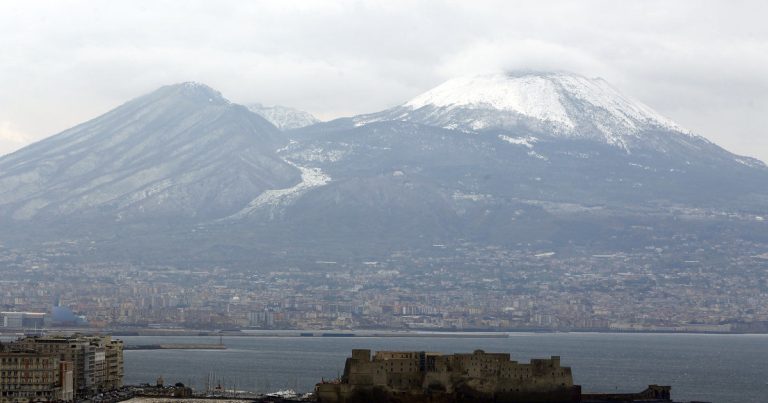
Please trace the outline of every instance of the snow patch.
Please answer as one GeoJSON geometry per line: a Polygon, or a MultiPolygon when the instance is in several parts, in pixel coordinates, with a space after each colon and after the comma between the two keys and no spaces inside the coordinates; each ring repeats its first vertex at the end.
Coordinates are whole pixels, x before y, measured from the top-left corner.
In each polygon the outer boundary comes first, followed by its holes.
{"type": "Polygon", "coordinates": [[[307,162],[338,162],[349,153],[348,151],[333,149],[328,150],[318,147],[308,148],[295,153],[290,154],[288,158],[296,159],[307,162]]]}
{"type": "Polygon", "coordinates": [[[471,201],[476,202],[492,200],[492,196],[487,194],[470,193],[466,193],[456,190],[452,195],[452,199],[459,201],[471,201]]]}
{"type": "Polygon", "coordinates": [[[533,149],[535,144],[538,140],[538,138],[530,136],[524,137],[513,137],[505,135],[499,135],[498,138],[506,142],[511,144],[525,146],[528,150],[527,155],[541,160],[548,161],[548,158],[540,154],[533,149]]]}
{"type": "Polygon", "coordinates": [[[271,208],[270,215],[273,218],[276,208],[287,206],[294,202],[311,189],[323,186],[331,181],[331,177],[326,174],[319,168],[313,168],[300,166],[292,162],[287,159],[283,158],[285,162],[295,167],[301,171],[301,182],[289,188],[268,190],[261,194],[240,211],[226,218],[237,219],[246,217],[263,208],[271,208]]]}
{"type": "Polygon", "coordinates": [[[762,168],[766,166],[763,162],[755,159],[749,158],[735,158],[735,161],[740,164],[744,165],[751,168],[762,168]]]}
{"type": "Polygon", "coordinates": [[[513,137],[505,135],[499,135],[498,138],[511,144],[522,145],[530,149],[533,149],[533,144],[537,142],[538,138],[530,136],[524,137],[513,137]]]}
{"type": "Polygon", "coordinates": [[[645,170],[651,171],[655,171],[656,170],[648,166],[631,162],[627,165],[639,168],[645,170]]]}
{"type": "Polygon", "coordinates": [[[147,199],[163,192],[172,187],[174,183],[171,179],[164,179],[148,186],[129,195],[118,204],[119,208],[125,208],[131,205],[147,199]]]}
{"type": "Polygon", "coordinates": [[[536,152],[532,150],[528,151],[527,155],[532,157],[546,161],[548,161],[548,159],[547,157],[536,152]]]}
{"type": "Polygon", "coordinates": [[[285,152],[290,149],[294,146],[298,144],[299,143],[295,140],[289,140],[289,141],[288,145],[285,146],[280,148],[275,151],[277,154],[281,154],[281,153],[285,152]]]}

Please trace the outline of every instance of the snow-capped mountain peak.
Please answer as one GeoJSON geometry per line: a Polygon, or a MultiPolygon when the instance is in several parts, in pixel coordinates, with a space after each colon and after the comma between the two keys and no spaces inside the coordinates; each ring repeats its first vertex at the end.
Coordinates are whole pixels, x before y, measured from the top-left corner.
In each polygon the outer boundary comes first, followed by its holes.
{"type": "Polygon", "coordinates": [[[430,106],[445,108],[466,107],[474,109],[495,109],[505,111],[512,111],[541,120],[556,122],[568,127],[574,126],[560,100],[560,94],[554,82],[545,77],[539,76],[525,76],[513,78],[503,74],[492,74],[490,75],[459,77],[452,79],[410,100],[405,106],[414,109],[430,106]]]}
{"type": "Polygon", "coordinates": [[[686,134],[690,132],[638,101],[624,95],[600,78],[588,78],[575,74],[560,72],[523,72],[519,73],[500,73],[460,77],[451,79],[397,107],[382,113],[358,117],[355,121],[358,125],[380,120],[403,120],[461,130],[516,129],[570,137],[593,138],[626,148],[631,139],[647,131],[665,131],[686,134]]]}

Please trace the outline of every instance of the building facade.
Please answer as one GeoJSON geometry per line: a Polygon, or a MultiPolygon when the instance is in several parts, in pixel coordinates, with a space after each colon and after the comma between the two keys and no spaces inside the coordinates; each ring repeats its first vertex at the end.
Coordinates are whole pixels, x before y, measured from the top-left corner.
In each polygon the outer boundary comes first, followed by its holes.
{"type": "Polygon", "coordinates": [[[72,364],[68,362],[60,361],[58,356],[51,354],[43,354],[31,351],[15,351],[11,349],[0,350],[0,403],[18,403],[60,401],[72,401],[74,397],[72,364]]]}
{"type": "Polygon", "coordinates": [[[15,329],[42,329],[46,326],[48,319],[46,313],[28,312],[0,312],[0,327],[15,329]]]}
{"type": "Polygon", "coordinates": [[[71,363],[73,371],[73,385],[76,396],[87,396],[104,391],[116,389],[123,385],[123,343],[119,340],[114,340],[109,336],[93,336],[75,335],[69,336],[57,335],[38,337],[27,337],[12,343],[18,348],[58,357],[60,361],[71,363]]]}

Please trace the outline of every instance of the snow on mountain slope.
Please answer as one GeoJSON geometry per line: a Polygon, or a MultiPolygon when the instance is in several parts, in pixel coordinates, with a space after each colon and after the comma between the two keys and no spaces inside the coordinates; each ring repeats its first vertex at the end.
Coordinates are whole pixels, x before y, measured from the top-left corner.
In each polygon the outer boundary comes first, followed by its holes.
{"type": "Polygon", "coordinates": [[[267,106],[256,103],[247,106],[249,110],[260,115],[281,130],[286,130],[299,128],[311,125],[321,121],[309,113],[304,111],[288,107],[280,106],[267,106]]]}
{"type": "Polygon", "coordinates": [[[183,83],[164,87],[128,102],[103,115],[11,154],[0,158],[0,216],[21,220],[40,218],[56,219],[74,214],[96,218],[108,217],[120,221],[153,217],[184,219],[218,218],[238,211],[256,196],[270,189],[288,187],[299,180],[301,172],[277,156],[275,150],[287,141],[273,125],[239,105],[232,104],[216,91],[200,83],[183,83]]]}
{"type": "Polygon", "coordinates": [[[378,121],[395,120],[410,121],[447,128],[471,131],[494,129],[522,129],[526,131],[559,136],[597,139],[627,149],[634,138],[648,131],[672,132],[691,136],[690,132],[640,102],[622,94],[600,78],[588,78],[569,73],[502,73],[454,78],[416,97],[402,105],[383,112],[352,118],[357,126],[378,121]]]}
{"type": "Polygon", "coordinates": [[[449,108],[466,107],[473,109],[485,108],[516,112],[520,114],[541,120],[556,122],[560,124],[565,128],[573,128],[574,124],[570,119],[567,112],[561,102],[558,88],[554,82],[545,77],[537,76],[527,76],[511,78],[502,74],[491,75],[463,77],[450,80],[437,87],[418,96],[404,105],[413,109],[417,109],[428,106],[449,108]]]}
{"type": "Polygon", "coordinates": [[[301,171],[301,181],[297,184],[288,188],[267,190],[254,199],[245,208],[225,219],[241,219],[253,215],[262,208],[268,209],[268,214],[270,219],[274,219],[276,215],[281,212],[280,208],[291,204],[307,192],[317,187],[324,186],[332,179],[319,168],[306,167],[298,165],[284,158],[283,159],[286,163],[295,167],[301,171]]]}

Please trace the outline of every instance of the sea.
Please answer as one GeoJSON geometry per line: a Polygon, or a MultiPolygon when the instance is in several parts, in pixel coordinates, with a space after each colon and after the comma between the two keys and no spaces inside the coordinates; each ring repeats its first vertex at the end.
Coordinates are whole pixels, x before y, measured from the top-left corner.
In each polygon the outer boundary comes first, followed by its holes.
{"type": "MultiPolygon", "coordinates": [[[[219,384],[226,389],[264,393],[290,389],[300,392],[310,392],[318,381],[338,378],[343,372],[345,360],[353,349],[424,351],[449,353],[468,352],[480,349],[490,352],[508,352],[517,362],[526,362],[532,358],[547,358],[554,355],[561,356],[562,364],[572,368],[575,383],[580,384],[584,392],[639,392],[651,384],[672,385],[672,398],[677,401],[706,401],[716,403],[768,403],[768,335],[659,334],[579,333],[511,333],[505,338],[432,336],[427,335],[392,337],[298,337],[261,335],[257,337],[224,337],[221,341],[227,346],[227,350],[132,350],[124,352],[125,384],[155,383],[159,376],[168,384],[183,383],[199,391],[219,384]]],[[[175,343],[194,343],[219,344],[220,337],[196,336],[175,337],[159,336],[119,336],[128,345],[175,343]]]]}

